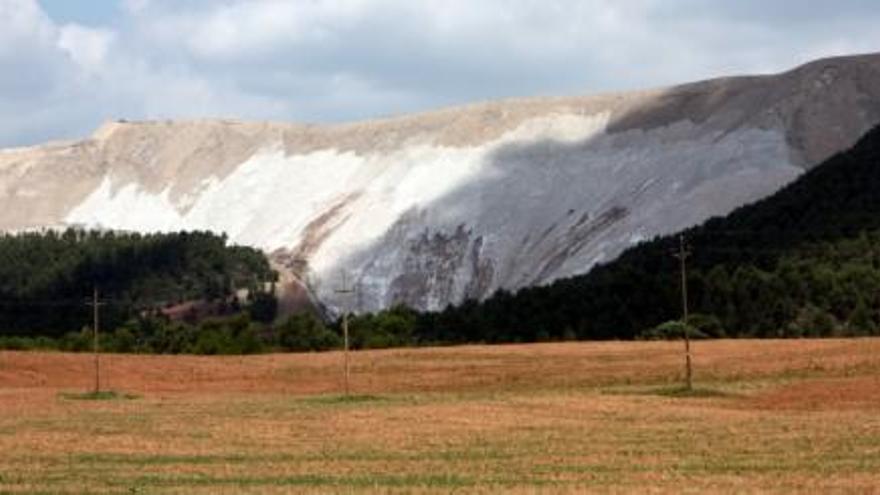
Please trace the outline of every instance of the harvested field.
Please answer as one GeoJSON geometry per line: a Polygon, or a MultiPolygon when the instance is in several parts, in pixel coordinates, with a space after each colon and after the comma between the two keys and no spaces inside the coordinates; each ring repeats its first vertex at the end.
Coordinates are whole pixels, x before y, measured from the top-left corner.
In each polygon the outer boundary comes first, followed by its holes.
{"type": "Polygon", "coordinates": [[[566,493],[616,490],[636,492],[723,491],[870,491],[880,484],[880,339],[845,340],[733,341],[700,342],[695,345],[698,394],[680,394],[676,388],[681,376],[681,345],[676,343],[621,342],[462,347],[358,352],[353,356],[353,398],[343,399],[340,353],[221,357],[112,355],[102,358],[104,383],[120,394],[108,400],[79,400],[92,383],[91,355],[0,352],[0,493],[286,493],[367,492],[432,493],[463,492],[566,493]]]}

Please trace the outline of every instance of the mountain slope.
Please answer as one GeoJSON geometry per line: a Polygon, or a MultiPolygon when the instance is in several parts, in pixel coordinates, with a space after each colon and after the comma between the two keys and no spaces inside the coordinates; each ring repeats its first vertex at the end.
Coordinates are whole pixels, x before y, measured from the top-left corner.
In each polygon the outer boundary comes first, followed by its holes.
{"type": "MultiPolygon", "coordinates": [[[[718,318],[727,335],[765,337],[877,333],[880,318],[880,126],[866,134],[852,149],[838,154],[772,196],[684,232],[692,251],[688,270],[691,310],[718,318]]],[[[641,244],[623,253],[620,258],[583,276],[560,280],[549,286],[526,289],[514,295],[500,292],[479,305],[472,303],[423,318],[417,332],[423,340],[458,341],[505,341],[563,337],[564,333],[584,339],[632,338],[656,325],[681,316],[679,262],[672,255],[678,247],[679,237],[672,235],[641,244]]]]}
{"type": "Polygon", "coordinates": [[[640,240],[680,230],[773,193],[813,165],[846,148],[880,119],[880,54],[819,61],[780,75],[721,79],[658,90],[590,97],[512,100],[363,123],[317,126],[220,121],[112,123],[85,141],[0,151],[0,228],[8,230],[73,224],[142,231],[195,229],[227,232],[232,241],[272,252],[277,265],[289,271],[287,279],[304,281],[317,300],[333,309],[375,310],[400,302],[422,309],[435,309],[469,298],[483,298],[500,288],[518,289],[585,272],[596,263],[609,261],[640,240]],[[357,298],[349,302],[335,293],[343,270],[357,284],[357,298]]]}

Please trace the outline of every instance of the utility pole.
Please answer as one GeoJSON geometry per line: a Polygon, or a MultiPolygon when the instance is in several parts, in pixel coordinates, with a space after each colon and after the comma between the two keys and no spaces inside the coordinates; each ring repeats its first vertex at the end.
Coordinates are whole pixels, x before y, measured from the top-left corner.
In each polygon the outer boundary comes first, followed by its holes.
{"type": "MultiPolygon", "coordinates": [[[[348,304],[343,304],[343,319],[342,323],[344,343],[344,392],[346,397],[348,397],[350,393],[350,370],[349,347],[348,314],[348,304]]],[[[335,291],[337,294],[346,295],[354,293],[355,291],[352,287],[348,286],[346,274],[343,270],[342,277],[342,286],[335,291]]]]}
{"type": "Polygon", "coordinates": [[[686,375],[686,386],[687,390],[692,390],[693,386],[692,359],[689,332],[688,319],[689,321],[688,306],[687,277],[687,265],[686,261],[692,252],[685,247],[685,238],[684,234],[680,234],[679,239],[679,251],[672,255],[680,260],[681,281],[682,309],[684,329],[686,375]]]}
{"type": "Polygon", "coordinates": [[[92,301],[86,304],[93,307],[93,345],[94,367],[94,393],[96,394],[100,392],[100,356],[99,333],[99,307],[107,304],[98,300],[99,294],[97,286],[95,286],[93,290],[93,297],[92,301]]]}

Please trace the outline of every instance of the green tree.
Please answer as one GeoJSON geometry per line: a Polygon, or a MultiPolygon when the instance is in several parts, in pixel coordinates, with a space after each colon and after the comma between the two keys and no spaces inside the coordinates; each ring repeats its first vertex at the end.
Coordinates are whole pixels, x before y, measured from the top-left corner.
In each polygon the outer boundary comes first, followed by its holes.
{"type": "Polygon", "coordinates": [[[850,334],[859,336],[876,335],[877,325],[874,316],[863,299],[860,298],[852,312],[850,313],[847,325],[850,334]]]}
{"type": "Polygon", "coordinates": [[[310,312],[303,312],[291,316],[278,326],[276,330],[280,347],[284,350],[297,352],[310,351],[319,351],[337,348],[341,346],[341,340],[338,334],[328,329],[320,319],[310,312]]]}

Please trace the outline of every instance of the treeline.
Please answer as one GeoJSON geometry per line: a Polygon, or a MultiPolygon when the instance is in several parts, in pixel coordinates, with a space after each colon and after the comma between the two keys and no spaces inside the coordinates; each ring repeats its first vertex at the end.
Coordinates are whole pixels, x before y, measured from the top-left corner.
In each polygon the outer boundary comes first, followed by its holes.
{"type": "MultiPolygon", "coordinates": [[[[274,324],[254,320],[249,312],[242,311],[226,316],[204,318],[197,322],[175,321],[153,316],[135,318],[114,329],[100,334],[100,348],[103,352],[157,354],[237,355],[269,352],[312,351],[333,349],[341,346],[341,339],[337,333],[329,329],[320,319],[309,313],[293,316],[280,323],[274,324]]],[[[22,336],[0,337],[0,349],[17,350],[56,350],[74,352],[92,352],[94,335],[91,328],[86,327],[79,331],[70,332],[60,337],[36,336],[22,336]]]]}
{"type": "Polygon", "coordinates": [[[227,245],[226,237],[204,232],[186,232],[163,234],[145,234],[69,229],[62,232],[50,230],[0,236],[0,336],[58,338],[91,324],[91,309],[88,304],[95,288],[100,290],[102,326],[114,330],[146,315],[157,315],[184,302],[193,301],[217,314],[230,314],[251,310],[260,319],[269,320],[274,317],[274,299],[269,294],[276,276],[262,252],[249,248],[227,245]],[[235,296],[240,291],[249,295],[244,301],[235,296]]]}

